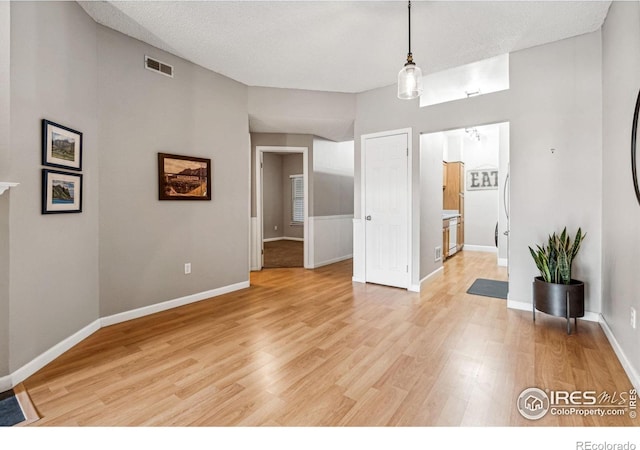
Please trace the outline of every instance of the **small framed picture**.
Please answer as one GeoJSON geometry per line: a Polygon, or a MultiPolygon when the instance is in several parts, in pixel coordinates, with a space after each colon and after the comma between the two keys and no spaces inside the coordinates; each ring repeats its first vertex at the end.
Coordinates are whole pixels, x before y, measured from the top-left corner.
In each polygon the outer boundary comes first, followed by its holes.
{"type": "Polygon", "coordinates": [[[43,119],[42,122],[42,165],[81,171],[82,167],[82,133],[56,123],[43,119]]]}
{"type": "Polygon", "coordinates": [[[159,200],[211,200],[211,191],[210,187],[211,179],[211,159],[159,153],[158,155],[159,195],[159,200]]]}
{"type": "Polygon", "coordinates": [[[63,172],[46,169],[42,169],[42,214],[71,213],[80,213],[82,210],[82,174],[63,172]]]}

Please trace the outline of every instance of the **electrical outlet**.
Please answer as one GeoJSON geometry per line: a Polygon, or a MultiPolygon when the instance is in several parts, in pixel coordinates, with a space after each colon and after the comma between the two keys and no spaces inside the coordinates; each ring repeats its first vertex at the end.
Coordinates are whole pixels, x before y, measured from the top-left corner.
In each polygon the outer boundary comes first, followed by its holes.
{"type": "Polygon", "coordinates": [[[636,312],[635,308],[631,307],[630,310],[630,324],[633,329],[636,329],[636,312]]]}
{"type": "Polygon", "coordinates": [[[278,230],[278,226],[276,224],[274,227],[275,232],[276,231],[278,230]]]}
{"type": "Polygon", "coordinates": [[[438,247],[435,247],[435,261],[440,261],[442,258],[442,249],[440,246],[436,246],[438,247]]]}
{"type": "Polygon", "coordinates": [[[185,263],[184,268],[184,273],[186,274],[190,274],[191,272],[191,263],[185,263]]]}

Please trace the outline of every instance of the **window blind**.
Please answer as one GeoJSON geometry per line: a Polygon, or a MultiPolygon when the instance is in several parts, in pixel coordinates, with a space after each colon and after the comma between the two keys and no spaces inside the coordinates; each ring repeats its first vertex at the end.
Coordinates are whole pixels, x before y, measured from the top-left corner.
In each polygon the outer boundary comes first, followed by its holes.
{"type": "Polygon", "coordinates": [[[302,176],[291,176],[292,204],[292,217],[291,219],[293,223],[304,223],[304,181],[302,176]]]}

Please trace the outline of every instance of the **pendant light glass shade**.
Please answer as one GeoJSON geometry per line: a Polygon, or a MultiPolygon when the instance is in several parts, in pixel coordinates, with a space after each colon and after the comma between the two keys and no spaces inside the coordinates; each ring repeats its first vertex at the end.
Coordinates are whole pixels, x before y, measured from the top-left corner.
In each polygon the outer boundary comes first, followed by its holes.
{"type": "Polygon", "coordinates": [[[398,75],[398,99],[414,99],[419,97],[423,91],[423,78],[421,69],[413,63],[407,63],[401,70],[398,75]]]}
{"type": "Polygon", "coordinates": [[[401,70],[398,75],[398,99],[414,99],[419,97],[423,91],[423,82],[421,69],[415,65],[411,51],[411,3],[409,0],[408,5],[408,48],[407,61],[401,70]]]}

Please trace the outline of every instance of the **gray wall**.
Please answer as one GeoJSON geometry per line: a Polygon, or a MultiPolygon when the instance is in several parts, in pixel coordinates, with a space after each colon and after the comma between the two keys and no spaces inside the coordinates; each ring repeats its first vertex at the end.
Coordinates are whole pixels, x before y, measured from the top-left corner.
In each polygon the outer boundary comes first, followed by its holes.
{"type": "Polygon", "coordinates": [[[313,165],[314,195],[314,216],[353,215],[354,200],[354,145],[353,141],[335,142],[315,137],[314,142],[313,165]]]}
{"type": "Polygon", "coordinates": [[[5,192],[6,193],[0,196],[0,378],[10,373],[9,366],[10,349],[9,342],[10,325],[9,318],[10,311],[9,304],[9,274],[10,268],[9,263],[10,259],[9,250],[9,238],[10,234],[9,225],[9,193],[5,192]]]}
{"type": "Polygon", "coordinates": [[[295,238],[304,238],[304,227],[300,225],[291,225],[292,211],[292,204],[291,175],[298,175],[303,173],[303,158],[302,154],[289,154],[287,155],[282,155],[282,216],[283,232],[281,236],[295,238]]]}
{"type": "Polygon", "coordinates": [[[431,134],[423,134],[420,138],[420,152],[419,156],[420,168],[420,236],[421,248],[420,255],[421,279],[427,275],[442,266],[442,259],[435,261],[435,248],[440,246],[443,253],[442,217],[443,203],[443,192],[442,188],[443,176],[442,164],[443,158],[443,151],[446,141],[445,133],[433,133],[431,134]],[[440,171],[434,171],[434,167],[440,167],[440,171]],[[433,211],[441,211],[436,216],[433,211]]]}
{"type": "MultiPolygon", "coordinates": [[[[10,148],[9,136],[10,122],[10,30],[10,2],[0,2],[0,181],[6,181],[5,176],[9,174],[10,148]]],[[[9,373],[9,245],[9,192],[0,197],[0,377],[9,373]]]]}
{"type": "MultiPolygon", "coordinates": [[[[412,284],[439,267],[433,260],[433,244],[441,240],[441,213],[438,202],[424,205],[429,211],[420,211],[420,194],[419,134],[491,123],[510,121],[511,203],[510,277],[510,301],[531,302],[531,281],[537,272],[527,247],[544,239],[548,234],[566,225],[571,231],[580,226],[589,233],[576,263],[575,276],[585,280],[587,287],[587,310],[599,312],[601,308],[600,282],[601,258],[601,131],[602,125],[601,36],[600,31],[514,53],[510,57],[510,90],[422,108],[418,107],[418,101],[398,101],[394,85],[358,95],[355,129],[356,162],[360,161],[360,135],[408,127],[413,128],[413,212],[412,234],[414,242],[419,242],[420,229],[426,227],[428,235],[440,237],[420,244],[420,252],[427,252],[426,258],[419,254],[413,255],[412,284]],[[553,216],[548,215],[549,207],[558,197],[562,193],[562,205],[553,216]],[[549,148],[559,149],[554,155],[549,148]],[[426,262],[421,267],[418,259],[426,262]],[[539,188],[530,189],[533,183],[539,188]]],[[[356,163],[355,178],[355,215],[360,218],[360,166],[356,163]]],[[[436,164],[427,175],[433,184],[441,183],[441,164],[436,164]]]]}
{"type": "MultiPolygon", "coordinates": [[[[14,371],[44,351],[68,337],[98,318],[98,223],[99,201],[97,89],[98,71],[96,48],[96,25],[75,2],[16,2],[11,4],[11,166],[8,178],[22,184],[11,191],[10,214],[11,237],[10,244],[10,370],[14,371]],[[83,212],[79,214],[40,215],[41,183],[41,121],[43,117],[84,132],[83,151],[83,212]]],[[[121,210],[119,220],[128,216],[121,210]]]]}
{"type": "Polygon", "coordinates": [[[631,178],[629,150],[633,112],[640,84],[640,4],[636,2],[613,2],[603,28],[603,104],[604,108],[603,127],[603,260],[602,269],[603,291],[603,315],[625,354],[634,367],[636,374],[640,373],[640,323],[635,331],[629,325],[630,307],[635,308],[640,315],[640,280],[638,273],[640,262],[640,207],[636,199],[631,178]]]}
{"type": "Polygon", "coordinates": [[[283,201],[284,197],[283,184],[283,156],[272,153],[265,153],[263,156],[263,189],[262,193],[263,197],[263,239],[275,238],[284,236],[284,228],[283,224],[284,210],[284,206],[283,201]]]}
{"type": "Polygon", "coordinates": [[[247,90],[246,86],[104,27],[98,26],[99,83],[101,169],[100,240],[100,314],[104,316],[248,280],[248,224],[249,134],[247,120],[247,90]],[[157,152],[163,152],[212,158],[212,201],[159,201],[157,183],[157,152]],[[145,53],[174,66],[174,79],[143,69],[145,53]],[[189,261],[192,265],[192,274],[185,275],[183,265],[189,261]]]}
{"type": "Polygon", "coordinates": [[[0,181],[11,181],[4,178],[9,174],[10,158],[9,133],[10,131],[10,42],[11,38],[10,34],[10,14],[11,2],[0,2],[0,181]]]}

